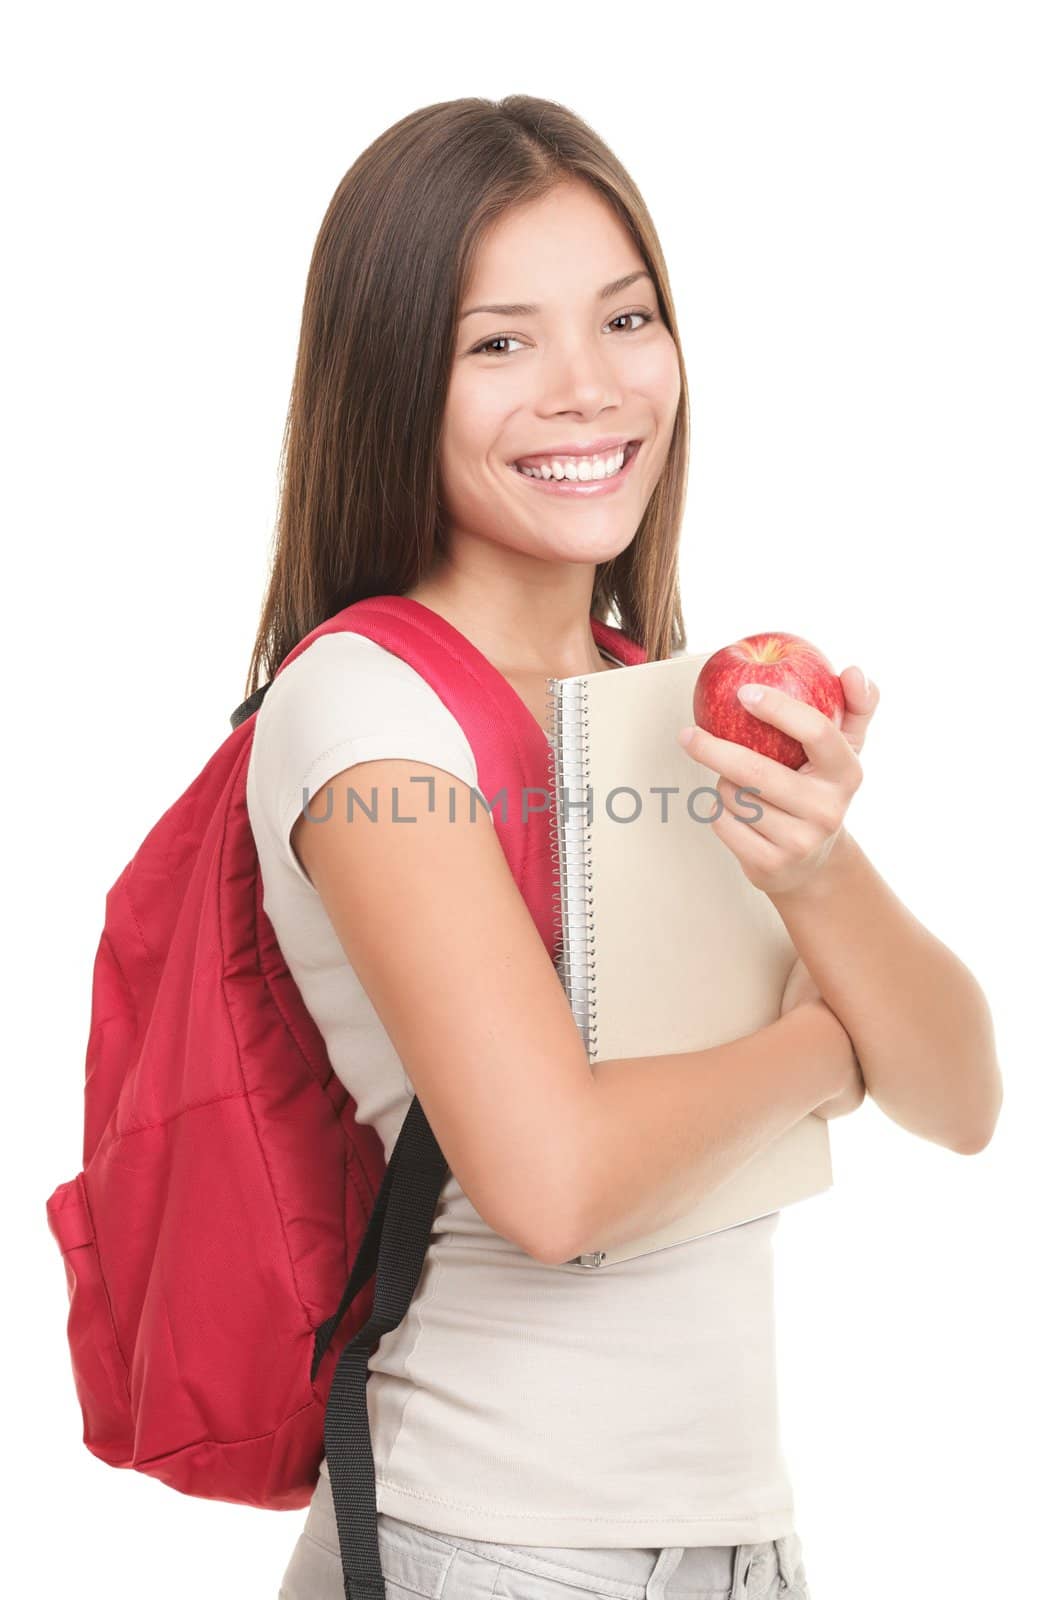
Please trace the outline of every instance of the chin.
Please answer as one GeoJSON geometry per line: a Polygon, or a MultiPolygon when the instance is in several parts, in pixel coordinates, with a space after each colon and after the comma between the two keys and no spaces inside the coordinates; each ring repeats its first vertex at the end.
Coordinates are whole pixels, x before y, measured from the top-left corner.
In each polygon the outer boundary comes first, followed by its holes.
{"type": "Polygon", "coordinates": [[[542,558],[577,564],[600,565],[618,558],[634,540],[636,530],[632,529],[623,537],[614,537],[612,527],[600,530],[596,537],[586,530],[577,535],[559,534],[545,541],[546,548],[539,551],[542,558]]]}

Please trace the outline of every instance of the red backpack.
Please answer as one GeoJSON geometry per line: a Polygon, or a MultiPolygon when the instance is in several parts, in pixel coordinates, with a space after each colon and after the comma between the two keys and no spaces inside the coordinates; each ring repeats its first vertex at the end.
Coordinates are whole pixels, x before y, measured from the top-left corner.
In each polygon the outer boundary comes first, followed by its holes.
{"type": "MultiPolygon", "coordinates": [[[[287,969],[263,905],[261,875],[246,806],[246,777],[255,720],[267,683],[231,714],[232,731],[191,784],[152,828],[107,894],[104,925],[95,960],[86,1064],[83,1169],[49,1196],[46,1217],[63,1255],[69,1296],[68,1337],[86,1447],[103,1462],[144,1472],[187,1494],[274,1509],[306,1507],[326,1453],[338,1519],[347,1594],[385,1599],[374,1529],[377,1513],[366,1401],[367,1362],[382,1335],[402,1321],[418,1283],[447,1166],[416,1096],[387,1163],[375,1129],[355,1121],[356,1104],[332,1070],[322,1038],[287,969]]],[[[546,737],[522,700],[481,652],[434,611],[402,595],[356,601],[311,632],[283,658],[279,672],[325,632],[361,632],[413,666],[460,722],[476,758],[480,794],[489,802],[506,859],[553,961],[557,955],[551,828],[553,764],[546,737]]],[[[644,660],[643,650],[618,630],[592,619],[595,641],[627,664],[644,660]]]]}

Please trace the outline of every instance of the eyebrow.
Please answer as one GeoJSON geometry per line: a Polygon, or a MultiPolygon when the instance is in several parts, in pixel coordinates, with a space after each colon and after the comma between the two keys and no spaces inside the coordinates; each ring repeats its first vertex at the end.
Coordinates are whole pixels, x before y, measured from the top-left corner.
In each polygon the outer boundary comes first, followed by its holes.
{"type": "MultiPolygon", "coordinates": [[[[515,303],[511,304],[485,304],[472,307],[461,313],[460,321],[473,314],[486,313],[507,317],[531,316],[539,314],[542,308],[537,304],[515,303]]],[[[642,277],[650,277],[650,273],[645,269],[638,269],[604,286],[598,293],[597,300],[601,302],[622,291],[642,277]]]]}

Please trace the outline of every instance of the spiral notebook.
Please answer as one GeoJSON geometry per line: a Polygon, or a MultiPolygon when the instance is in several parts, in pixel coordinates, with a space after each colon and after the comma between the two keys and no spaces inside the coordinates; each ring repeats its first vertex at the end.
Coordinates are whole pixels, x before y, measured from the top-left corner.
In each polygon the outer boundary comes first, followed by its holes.
{"type": "MultiPolygon", "coordinates": [[[[778,1019],[784,985],[797,951],[770,899],[747,880],[737,859],[705,820],[714,813],[716,773],[690,758],[677,743],[678,730],[692,721],[693,686],[708,654],[685,655],[562,679],[548,679],[550,813],[559,973],[590,1061],[691,1051],[730,1042],[778,1019]]],[[[828,1122],[810,1113],[680,1219],[653,1233],[617,1245],[605,1238],[571,1262],[600,1268],[751,1221],[822,1192],[833,1185],[828,1122]]]]}

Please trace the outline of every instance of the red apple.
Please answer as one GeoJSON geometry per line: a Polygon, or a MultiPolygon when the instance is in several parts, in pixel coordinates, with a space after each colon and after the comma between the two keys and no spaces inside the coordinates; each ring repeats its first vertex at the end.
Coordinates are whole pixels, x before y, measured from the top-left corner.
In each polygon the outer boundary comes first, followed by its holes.
{"type": "Polygon", "coordinates": [[[844,719],[845,701],[842,686],[825,656],[805,639],[786,632],[765,632],[746,637],[715,652],[702,666],[694,687],[693,718],[697,725],[719,737],[744,745],[796,770],[809,760],[803,745],[782,730],[755,716],[737,697],[740,684],[755,682],[778,688],[793,697],[817,707],[840,728],[844,719]]]}

